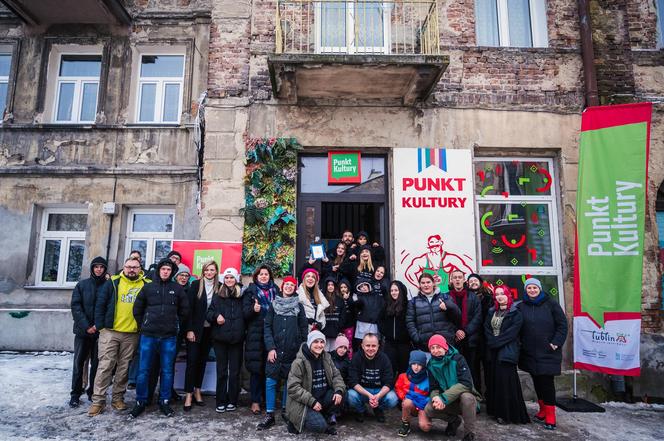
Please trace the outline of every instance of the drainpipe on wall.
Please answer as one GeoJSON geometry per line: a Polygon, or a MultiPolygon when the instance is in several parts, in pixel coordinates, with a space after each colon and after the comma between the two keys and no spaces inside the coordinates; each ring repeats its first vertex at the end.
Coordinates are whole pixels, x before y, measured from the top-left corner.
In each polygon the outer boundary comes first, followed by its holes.
{"type": "Polygon", "coordinates": [[[600,105],[599,100],[596,76],[594,64],[594,54],[589,6],[589,0],[578,0],[578,4],[580,27],[583,71],[584,73],[585,99],[586,107],[600,105]]]}

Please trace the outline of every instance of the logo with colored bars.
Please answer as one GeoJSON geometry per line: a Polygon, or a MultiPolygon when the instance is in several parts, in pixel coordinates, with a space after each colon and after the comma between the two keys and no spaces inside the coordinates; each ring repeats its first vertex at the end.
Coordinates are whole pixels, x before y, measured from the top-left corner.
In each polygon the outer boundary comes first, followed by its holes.
{"type": "Polygon", "coordinates": [[[447,171],[446,149],[442,148],[441,149],[431,148],[418,148],[418,173],[432,166],[439,168],[444,171],[447,171]]]}

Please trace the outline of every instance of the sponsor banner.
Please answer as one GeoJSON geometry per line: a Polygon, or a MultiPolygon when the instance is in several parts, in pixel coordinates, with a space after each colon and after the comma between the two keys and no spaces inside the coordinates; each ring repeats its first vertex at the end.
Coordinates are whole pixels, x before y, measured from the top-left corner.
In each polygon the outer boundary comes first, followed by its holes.
{"type": "Polygon", "coordinates": [[[579,175],[577,198],[577,232],[575,248],[574,306],[575,326],[575,367],[622,375],[639,375],[639,345],[647,174],[651,111],[651,103],[592,107],[583,112],[580,142],[579,175]],[[617,341],[629,335],[635,343],[623,346],[619,353],[611,353],[603,342],[587,335],[606,335],[617,341]]]}
{"type": "Polygon", "coordinates": [[[328,151],[328,185],[361,184],[361,153],[358,151],[328,151]]]}
{"type": "Polygon", "coordinates": [[[442,292],[448,292],[449,275],[452,270],[459,269],[467,274],[476,270],[472,157],[469,149],[395,148],[393,152],[394,188],[394,231],[396,255],[396,278],[405,282],[411,294],[417,293],[419,275],[423,272],[432,274],[442,292]]]}
{"type": "Polygon", "coordinates": [[[190,267],[193,276],[200,278],[202,265],[206,261],[213,259],[219,264],[220,272],[229,267],[233,267],[240,271],[241,267],[242,246],[241,242],[196,241],[190,241],[174,240],[172,243],[172,249],[181,253],[182,257],[182,263],[190,267]]]}

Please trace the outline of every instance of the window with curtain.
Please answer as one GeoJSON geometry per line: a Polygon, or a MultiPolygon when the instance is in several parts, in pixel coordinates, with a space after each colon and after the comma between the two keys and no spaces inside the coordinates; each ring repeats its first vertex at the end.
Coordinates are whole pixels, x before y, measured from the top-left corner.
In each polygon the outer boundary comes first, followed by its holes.
{"type": "Polygon", "coordinates": [[[475,0],[476,37],[478,46],[540,47],[548,47],[548,42],[546,20],[546,7],[545,0],[475,0]]]}

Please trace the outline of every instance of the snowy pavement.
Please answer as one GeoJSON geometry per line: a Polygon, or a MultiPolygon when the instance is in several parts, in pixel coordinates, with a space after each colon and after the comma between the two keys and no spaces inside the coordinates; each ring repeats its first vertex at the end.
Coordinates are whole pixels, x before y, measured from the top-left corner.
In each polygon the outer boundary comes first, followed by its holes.
{"type": "MultiPolygon", "coordinates": [[[[188,414],[183,413],[181,406],[175,407],[176,413],[174,418],[164,418],[154,406],[136,420],[129,420],[126,414],[107,409],[102,415],[92,418],[87,416],[88,401],[84,401],[80,408],[74,409],[68,407],[72,357],[70,353],[48,353],[32,354],[0,353],[0,440],[137,440],[216,440],[228,437],[245,441],[254,440],[280,440],[288,435],[284,424],[280,424],[265,432],[256,432],[255,427],[260,418],[251,414],[247,407],[248,395],[242,393],[240,407],[235,413],[215,414],[212,397],[206,397],[207,407],[196,407],[188,414]]],[[[630,440],[639,441],[660,439],[664,422],[664,406],[630,405],[619,403],[607,403],[606,413],[596,414],[566,413],[558,408],[558,430],[551,432],[534,423],[523,426],[499,426],[482,413],[477,422],[477,439],[490,441],[507,440],[587,440],[616,441],[630,440]]],[[[339,435],[335,437],[323,436],[322,439],[351,441],[368,439],[383,440],[395,440],[400,418],[396,411],[388,412],[388,424],[379,424],[369,417],[362,425],[348,418],[338,425],[339,435]]],[[[423,434],[415,427],[408,440],[459,440],[460,436],[447,438],[441,433],[446,424],[435,420],[432,434],[423,434]]],[[[126,397],[128,404],[133,404],[134,392],[130,390],[126,397]]],[[[309,435],[300,435],[298,439],[304,440],[319,439],[309,435]]],[[[534,413],[535,403],[528,403],[529,412],[534,413]]]]}

